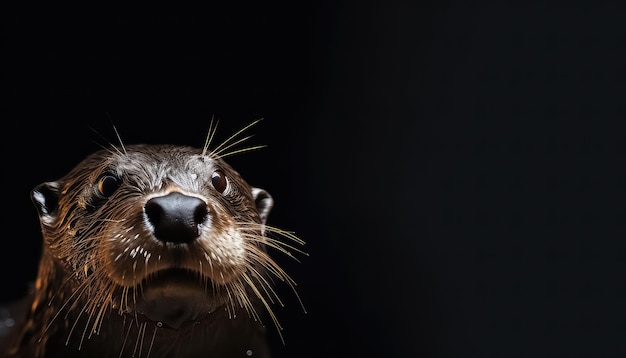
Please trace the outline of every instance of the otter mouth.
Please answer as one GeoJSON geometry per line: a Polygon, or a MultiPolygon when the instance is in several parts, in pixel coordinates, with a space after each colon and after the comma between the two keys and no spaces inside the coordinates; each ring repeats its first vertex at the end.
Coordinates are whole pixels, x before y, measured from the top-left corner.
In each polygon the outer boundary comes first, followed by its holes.
{"type": "Polygon", "coordinates": [[[188,323],[196,322],[222,305],[223,301],[210,280],[203,278],[198,273],[183,269],[166,269],[152,274],[143,281],[138,287],[138,293],[135,305],[135,312],[156,323],[165,327],[177,329],[188,323]]]}

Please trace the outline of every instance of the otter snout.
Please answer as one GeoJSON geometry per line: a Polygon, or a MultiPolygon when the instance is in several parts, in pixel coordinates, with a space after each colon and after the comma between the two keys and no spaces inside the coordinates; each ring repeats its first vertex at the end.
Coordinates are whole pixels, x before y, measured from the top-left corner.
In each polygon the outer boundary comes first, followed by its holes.
{"type": "Polygon", "coordinates": [[[154,236],[160,241],[174,243],[190,243],[197,239],[200,235],[200,225],[208,224],[209,216],[209,211],[205,202],[199,198],[187,195],[177,192],[172,192],[166,195],[152,198],[145,204],[144,209],[147,219],[152,226],[154,236]]]}

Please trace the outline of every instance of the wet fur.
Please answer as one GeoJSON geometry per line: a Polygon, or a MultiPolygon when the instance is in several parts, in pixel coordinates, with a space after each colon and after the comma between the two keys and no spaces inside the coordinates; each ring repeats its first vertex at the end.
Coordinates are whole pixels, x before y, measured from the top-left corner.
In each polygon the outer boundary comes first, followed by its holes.
{"type": "Polygon", "coordinates": [[[238,137],[249,125],[214,149],[208,150],[216,129],[212,126],[203,148],[163,145],[123,145],[107,147],[89,156],[65,176],[57,181],[44,183],[34,189],[32,195],[40,215],[44,244],[31,304],[15,345],[9,351],[8,357],[89,356],[178,357],[197,356],[236,357],[269,357],[270,353],[265,339],[266,317],[280,333],[281,327],[271,306],[282,303],[273,289],[275,280],[283,281],[295,289],[295,283],[267,253],[268,247],[292,257],[303,242],[292,233],[267,225],[266,220],[272,205],[272,197],[262,189],[251,187],[222,159],[228,155],[257,148],[232,149],[248,138],[238,137]],[[184,245],[169,247],[152,239],[150,230],[141,222],[143,208],[147,198],[174,191],[200,197],[207,201],[212,213],[210,235],[202,236],[202,244],[193,244],[193,250],[186,250],[184,245]],[[138,309],[154,277],[171,268],[192,272],[207,298],[198,298],[199,292],[192,288],[195,306],[187,309],[194,315],[176,329],[145,317],[138,309]],[[228,180],[228,190],[218,194],[211,186],[210,172],[220,169],[228,180]],[[101,191],[102,177],[110,175],[120,179],[119,187],[107,198],[101,191]],[[234,232],[229,238],[221,234],[234,232]]]}

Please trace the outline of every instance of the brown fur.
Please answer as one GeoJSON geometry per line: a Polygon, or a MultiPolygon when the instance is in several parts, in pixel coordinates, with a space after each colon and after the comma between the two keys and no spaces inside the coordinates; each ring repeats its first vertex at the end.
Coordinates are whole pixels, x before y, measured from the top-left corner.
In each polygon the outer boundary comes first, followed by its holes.
{"type": "Polygon", "coordinates": [[[280,326],[271,305],[281,301],[272,288],[276,279],[293,286],[293,282],[268,254],[268,246],[292,257],[290,251],[296,250],[287,241],[303,244],[294,234],[266,225],[266,220],[273,203],[270,195],[262,189],[252,187],[223,160],[228,144],[210,152],[207,143],[203,149],[182,146],[140,144],[107,148],[90,155],[61,179],[39,185],[32,192],[33,201],[38,209],[44,241],[38,275],[27,313],[15,343],[8,352],[9,357],[107,356],[116,357],[177,357],[200,356],[231,357],[269,357],[270,353],[265,336],[267,317],[280,332],[280,326]],[[157,237],[158,215],[150,212],[150,200],[165,198],[170,194],[199,205],[191,226],[198,236],[180,243],[177,234],[166,240],[157,237]]]}

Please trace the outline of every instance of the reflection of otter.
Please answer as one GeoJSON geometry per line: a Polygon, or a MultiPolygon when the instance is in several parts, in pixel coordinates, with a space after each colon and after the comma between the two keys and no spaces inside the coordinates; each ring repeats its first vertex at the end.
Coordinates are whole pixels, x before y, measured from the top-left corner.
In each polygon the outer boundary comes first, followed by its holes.
{"type": "Polygon", "coordinates": [[[279,300],[272,288],[272,276],[293,285],[292,281],[268,255],[265,247],[271,247],[290,255],[279,236],[301,243],[294,235],[264,224],[273,203],[269,194],[263,190],[250,187],[216,152],[179,146],[138,144],[124,147],[104,149],[89,156],[63,178],[37,186],[31,194],[40,216],[44,245],[39,271],[28,314],[9,353],[11,357],[77,356],[146,357],[270,357],[264,325],[266,313],[278,325],[269,305],[279,300]]]}

